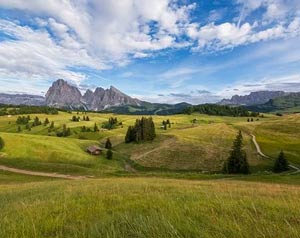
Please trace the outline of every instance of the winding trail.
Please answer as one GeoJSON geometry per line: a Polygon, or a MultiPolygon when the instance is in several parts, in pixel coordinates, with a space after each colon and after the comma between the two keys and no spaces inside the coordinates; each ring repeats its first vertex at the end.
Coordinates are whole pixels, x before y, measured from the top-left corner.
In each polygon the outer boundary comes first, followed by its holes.
{"type": "MultiPolygon", "coordinates": [[[[257,152],[261,157],[269,159],[273,159],[272,158],[266,155],[262,152],[260,147],[256,140],[256,139],[255,135],[251,134],[252,138],[252,140],[256,148],[257,152]]],[[[296,170],[297,174],[298,173],[300,172],[300,168],[297,166],[293,164],[291,164],[290,161],[288,166],[293,169],[296,170]]]]}
{"type": "Polygon", "coordinates": [[[1,165],[0,166],[0,170],[16,173],[21,174],[36,176],[47,177],[58,178],[74,180],[86,179],[88,177],[84,176],[77,176],[61,174],[53,173],[39,172],[26,170],[13,168],[1,165]]]}

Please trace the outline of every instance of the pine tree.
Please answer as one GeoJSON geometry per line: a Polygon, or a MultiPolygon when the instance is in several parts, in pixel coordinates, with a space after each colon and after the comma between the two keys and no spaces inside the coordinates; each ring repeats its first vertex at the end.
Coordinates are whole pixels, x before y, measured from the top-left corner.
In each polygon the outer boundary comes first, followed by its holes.
{"type": "Polygon", "coordinates": [[[5,143],[2,137],[0,137],[0,150],[2,150],[4,148],[5,144],[5,143]]]}
{"type": "Polygon", "coordinates": [[[98,132],[99,130],[97,124],[95,122],[94,127],[94,132],[98,132]]]}
{"type": "Polygon", "coordinates": [[[49,124],[50,123],[48,118],[46,118],[44,122],[44,124],[45,126],[49,124]]]}
{"type": "Polygon", "coordinates": [[[239,132],[235,140],[234,139],[232,150],[231,150],[229,158],[227,160],[224,165],[224,169],[223,169],[225,173],[234,174],[240,173],[247,174],[251,171],[249,171],[249,166],[246,155],[245,151],[243,149],[243,139],[241,131],[239,131],[239,132]]]}
{"type": "Polygon", "coordinates": [[[109,149],[108,151],[107,149],[106,157],[109,161],[110,160],[113,158],[113,152],[109,149]]]}
{"type": "Polygon", "coordinates": [[[19,126],[18,125],[17,132],[21,132],[21,127],[19,126]]]}
{"type": "Polygon", "coordinates": [[[112,149],[112,144],[109,138],[108,137],[105,144],[105,148],[108,149],[112,149]]]}
{"type": "Polygon", "coordinates": [[[278,157],[275,161],[273,168],[273,172],[278,173],[286,171],[289,169],[288,164],[288,162],[283,151],[281,151],[278,157]]]}
{"type": "Polygon", "coordinates": [[[133,131],[132,126],[129,126],[127,130],[127,132],[125,138],[125,143],[129,143],[133,141],[132,138],[132,129],[133,131]]]}
{"type": "Polygon", "coordinates": [[[50,130],[54,129],[54,122],[52,121],[49,128],[50,130]]]}
{"type": "Polygon", "coordinates": [[[89,116],[86,116],[86,121],[90,121],[89,116]]]}

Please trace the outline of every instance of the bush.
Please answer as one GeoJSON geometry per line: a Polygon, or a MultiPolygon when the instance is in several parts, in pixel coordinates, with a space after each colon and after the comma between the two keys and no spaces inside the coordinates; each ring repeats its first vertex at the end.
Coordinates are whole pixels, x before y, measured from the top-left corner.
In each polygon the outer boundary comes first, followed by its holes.
{"type": "Polygon", "coordinates": [[[2,150],[4,148],[5,144],[5,143],[2,137],[0,137],[0,150],[2,150]]]}

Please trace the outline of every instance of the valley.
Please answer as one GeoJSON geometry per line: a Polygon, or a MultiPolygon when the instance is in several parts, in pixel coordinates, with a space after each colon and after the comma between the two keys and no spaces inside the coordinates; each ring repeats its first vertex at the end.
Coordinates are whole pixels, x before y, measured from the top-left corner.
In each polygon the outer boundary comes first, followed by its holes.
{"type": "Polygon", "coordinates": [[[89,112],[69,112],[59,111],[58,114],[30,114],[31,123],[36,116],[42,123],[27,130],[25,125],[16,124],[19,115],[0,116],[0,135],[6,143],[0,154],[0,198],[4,220],[0,222],[0,235],[20,237],[72,237],[85,233],[93,237],[101,237],[108,233],[110,237],[127,237],[142,232],[144,237],[164,237],[167,232],[169,237],[199,237],[200,232],[205,237],[214,237],[221,234],[234,235],[237,228],[241,232],[235,237],[259,237],[259,234],[286,235],[293,237],[300,234],[300,229],[291,227],[281,220],[281,210],[285,209],[285,219],[290,224],[298,223],[297,202],[299,194],[300,174],[294,169],[281,174],[275,174],[271,172],[274,160],[283,148],[288,160],[299,167],[300,163],[300,138],[299,134],[300,114],[288,114],[281,117],[269,113],[248,123],[247,117],[212,116],[197,113],[166,116],[152,116],[155,126],[157,136],[153,141],[127,144],[124,140],[128,126],[133,125],[139,116],[89,112]],[[229,154],[238,129],[242,131],[245,151],[250,165],[251,175],[230,175],[222,173],[222,167],[229,154]],[[104,152],[100,155],[94,156],[87,153],[86,148],[91,145],[98,145],[103,148],[108,137],[112,142],[113,160],[107,160],[104,152]],[[255,135],[263,153],[272,158],[268,160],[259,155],[252,140],[251,134],[255,135]],[[110,130],[101,127],[110,118],[116,118],[119,124],[110,130]],[[56,133],[63,129],[63,125],[71,130],[68,137],[58,137],[56,133]],[[171,124],[165,130],[161,123],[168,120],[171,124]],[[73,121],[72,118],[84,117],[90,120],[73,121]],[[245,215],[237,222],[235,217],[241,213],[245,215]],[[30,219],[35,213],[39,214],[34,221],[30,219]],[[80,218],[84,222],[79,224],[75,221],[80,218]],[[53,121],[54,129],[48,129],[53,121]],[[251,226],[256,228],[247,234],[251,226]],[[94,133],[95,123],[99,129],[94,133]],[[49,124],[43,125],[47,117],[49,124]],[[238,204],[234,201],[242,197],[238,204]],[[178,215],[184,213],[186,219],[178,215]],[[283,198],[287,203],[280,203],[283,198]]]}

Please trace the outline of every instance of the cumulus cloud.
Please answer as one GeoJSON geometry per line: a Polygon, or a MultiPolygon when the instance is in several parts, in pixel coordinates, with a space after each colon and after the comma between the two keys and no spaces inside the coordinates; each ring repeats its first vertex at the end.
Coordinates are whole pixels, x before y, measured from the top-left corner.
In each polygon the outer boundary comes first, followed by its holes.
{"type": "MultiPolygon", "coordinates": [[[[0,78],[18,78],[45,79],[66,78],[78,84],[87,78],[86,73],[75,69],[83,67],[99,70],[103,70],[128,64],[133,60],[149,57],[154,57],[156,52],[169,49],[177,49],[186,48],[195,52],[216,52],[260,41],[296,36],[300,35],[300,4],[298,0],[234,0],[240,12],[235,19],[228,19],[224,22],[219,21],[222,17],[222,11],[211,11],[207,20],[195,19],[191,15],[197,7],[196,3],[186,3],[186,1],[170,0],[124,0],[120,1],[102,0],[26,0],[0,0],[0,9],[17,10],[18,14],[14,14],[7,18],[0,18],[0,31],[4,36],[0,44],[0,78]],[[251,18],[251,14],[260,8],[262,16],[251,18]],[[24,16],[28,17],[27,21],[22,21],[24,16]]],[[[211,68],[197,68],[181,67],[174,71],[167,71],[160,75],[162,80],[168,80],[174,77],[182,77],[176,82],[177,86],[181,84],[186,76],[211,70],[211,68]]]]}

